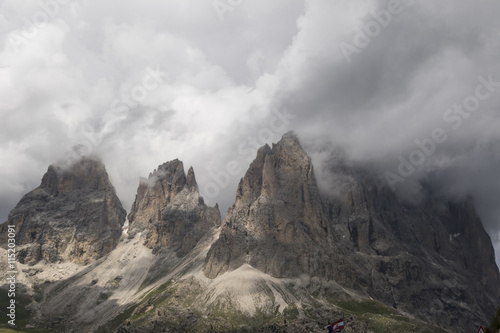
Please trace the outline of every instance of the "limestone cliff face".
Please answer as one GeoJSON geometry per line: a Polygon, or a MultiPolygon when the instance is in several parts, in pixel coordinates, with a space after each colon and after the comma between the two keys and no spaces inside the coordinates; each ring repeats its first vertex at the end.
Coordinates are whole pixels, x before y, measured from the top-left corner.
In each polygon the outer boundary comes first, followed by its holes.
{"type": "MultiPolygon", "coordinates": [[[[115,248],[122,233],[121,229],[126,217],[126,213],[121,204],[109,179],[104,166],[100,161],[88,158],[84,158],[68,168],[64,168],[52,164],[42,179],[41,185],[24,196],[15,208],[10,212],[7,223],[3,224],[1,228],[5,228],[7,224],[16,226],[16,241],[19,252],[18,258],[20,262],[33,264],[43,259],[48,262],[71,261],[78,263],[88,263],[101,257],[110,252],[115,248]]],[[[6,234],[2,231],[3,243],[6,234]]]]}
{"type": "Polygon", "coordinates": [[[451,202],[430,192],[417,204],[402,203],[394,193],[382,185],[365,170],[338,163],[331,171],[342,180],[334,196],[319,193],[311,162],[293,133],[286,133],[277,145],[262,147],[238,187],[235,204],[230,208],[222,225],[220,235],[207,254],[204,269],[205,276],[213,278],[246,264],[275,277],[299,277],[303,274],[336,281],[342,285],[384,302],[388,305],[449,328],[473,328],[474,322],[485,322],[500,301],[500,277],[491,242],[475,212],[472,201],[451,202]]]}
{"type": "Polygon", "coordinates": [[[302,149],[295,135],[289,132],[272,148],[266,145],[259,150],[256,157],[238,186],[235,204],[228,211],[218,240],[214,243],[207,256],[205,274],[212,278],[229,270],[233,270],[245,263],[276,277],[286,277],[295,276],[298,272],[310,271],[313,257],[320,254],[318,244],[326,232],[326,222],[323,217],[319,193],[315,182],[311,160],[302,149]]]}
{"type": "Polygon", "coordinates": [[[193,169],[189,169],[186,177],[182,162],[176,159],[159,166],[157,170],[150,174],[148,179],[142,178],[138,188],[136,198],[129,215],[129,235],[135,235],[138,231],[146,235],[145,245],[156,251],[162,248],[167,248],[175,250],[178,256],[184,256],[194,247],[207,231],[216,226],[220,225],[221,219],[218,207],[207,207],[199,193],[193,169]]]}

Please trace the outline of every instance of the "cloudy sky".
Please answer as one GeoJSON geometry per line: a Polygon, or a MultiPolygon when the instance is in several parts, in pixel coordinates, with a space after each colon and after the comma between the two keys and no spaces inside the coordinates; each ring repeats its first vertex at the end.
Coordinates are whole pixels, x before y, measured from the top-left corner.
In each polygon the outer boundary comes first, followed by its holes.
{"type": "Polygon", "coordinates": [[[500,258],[500,73],[498,58],[500,54],[500,2],[492,0],[477,2],[461,0],[422,1],[326,0],[207,0],[137,1],[123,0],[0,0],[0,174],[0,217],[3,221],[22,195],[37,186],[49,163],[71,160],[77,154],[99,154],[127,210],[131,207],[140,176],[146,176],[162,162],[177,158],[194,167],[202,193],[211,204],[219,202],[224,211],[233,202],[236,186],[259,146],[277,141],[286,130],[295,130],[313,158],[320,182],[328,155],[323,147],[342,147],[349,160],[369,164],[402,195],[418,197],[420,180],[435,177],[437,190],[454,198],[472,194],[500,258]]]}

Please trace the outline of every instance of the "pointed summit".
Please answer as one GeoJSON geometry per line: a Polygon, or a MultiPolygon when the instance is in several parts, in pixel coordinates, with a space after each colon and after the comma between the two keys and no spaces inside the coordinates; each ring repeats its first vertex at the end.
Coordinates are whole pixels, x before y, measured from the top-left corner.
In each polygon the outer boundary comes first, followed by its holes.
{"type": "Polygon", "coordinates": [[[137,233],[142,231],[145,236],[145,245],[157,251],[163,248],[173,249],[179,256],[183,256],[189,252],[206,232],[212,227],[220,224],[220,213],[217,207],[209,207],[204,204],[203,199],[199,194],[193,167],[189,168],[187,177],[184,172],[183,163],[177,159],[160,165],[149,177],[147,181],[140,181],[135,200],[128,218],[130,223],[129,234],[131,238],[137,233]]]}
{"type": "Polygon", "coordinates": [[[176,159],[157,166],[159,167],[149,174],[148,179],[141,178],[134,203],[129,214],[128,219],[130,224],[129,233],[133,235],[136,231],[141,231],[145,229],[150,221],[150,219],[157,220],[160,218],[160,211],[166,205],[174,201],[175,197],[184,189],[187,181],[182,162],[176,159]]]}
{"type": "Polygon", "coordinates": [[[194,172],[193,167],[191,166],[188,171],[187,178],[187,187],[194,190],[198,188],[194,172]]]}
{"type": "Polygon", "coordinates": [[[285,144],[296,145],[301,146],[298,138],[294,131],[289,131],[283,135],[281,139],[278,143],[285,144]]]}
{"type": "Polygon", "coordinates": [[[266,145],[259,149],[256,157],[238,186],[236,202],[228,211],[218,240],[214,243],[207,256],[204,273],[209,277],[213,278],[229,270],[233,270],[245,264],[277,277],[289,277],[309,270],[308,266],[297,261],[297,255],[306,256],[308,251],[316,248],[315,243],[319,242],[325,233],[321,202],[315,179],[311,161],[301,146],[296,136],[289,131],[272,149],[266,145]]]}
{"type": "Polygon", "coordinates": [[[277,143],[273,145],[273,151],[284,158],[291,159],[287,162],[292,163],[300,163],[298,164],[308,163],[304,159],[308,160],[310,158],[304,150],[297,136],[293,131],[289,131],[282,136],[281,140],[277,143]]]}

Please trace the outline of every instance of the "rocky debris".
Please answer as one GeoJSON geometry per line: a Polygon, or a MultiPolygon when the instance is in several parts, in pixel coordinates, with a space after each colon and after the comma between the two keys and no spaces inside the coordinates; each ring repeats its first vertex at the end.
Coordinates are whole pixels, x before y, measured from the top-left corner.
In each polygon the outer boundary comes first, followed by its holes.
{"type": "Polygon", "coordinates": [[[35,276],[35,275],[44,271],[42,268],[29,268],[27,269],[22,269],[22,272],[26,274],[28,276],[35,276]]]}
{"type": "Polygon", "coordinates": [[[22,263],[34,264],[42,260],[51,263],[66,261],[87,264],[111,252],[116,246],[122,232],[122,226],[126,217],[126,213],[121,204],[109,179],[103,163],[97,160],[89,158],[85,158],[68,167],[51,165],[42,179],[41,185],[24,196],[18,204],[10,213],[7,222],[1,226],[2,230],[0,239],[2,244],[6,244],[6,234],[3,230],[7,225],[16,225],[16,243],[19,249],[18,260],[22,263]]]}
{"type": "Polygon", "coordinates": [[[129,215],[129,233],[130,237],[142,231],[145,235],[145,245],[156,252],[163,248],[174,249],[179,257],[187,255],[196,245],[201,238],[212,228],[220,225],[221,219],[218,206],[208,207],[199,193],[198,187],[192,166],[186,176],[182,162],[176,159],[159,166],[157,170],[150,174],[148,179],[142,178],[138,188],[136,198],[129,215]]]}
{"type": "MultiPolygon", "coordinates": [[[[306,297],[301,299],[303,305],[298,307],[294,305],[280,312],[275,309],[271,312],[263,311],[251,316],[230,306],[224,309],[218,305],[207,307],[203,305],[204,297],[199,295],[203,287],[191,280],[187,279],[182,281],[173,283],[162,292],[152,295],[135,308],[132,315],[120,325],[116,332],[128,333],[149,332],[254,332],[326,332],[326,325],[344,317],[345,326],[344,333],[356,333],[395,332],[397,327],[397,332],[444,332],[422,322],[409,319],[382,305],[378,307],[365,307],[366,311],[360,311],[354,315],[349,311],[356,311],[355,303],[348,303],[350,310],[338,308],[330,303],[326,303],[315,301],[306,297]]],[[[379,302],[366,301],[373,305],[379,302]]],[[[299,290],[298,294],[306,295],[299,290]]]]}

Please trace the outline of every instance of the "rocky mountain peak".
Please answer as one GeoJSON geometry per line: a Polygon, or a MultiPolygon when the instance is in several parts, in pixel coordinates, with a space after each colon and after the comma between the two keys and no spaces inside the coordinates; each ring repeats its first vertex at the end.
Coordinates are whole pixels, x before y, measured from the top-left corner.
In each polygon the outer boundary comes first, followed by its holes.
{"type": "Polygon", "coordinates": [[[297,136],[294,131],[290,131],[282,135],[281,139],[277,144],[273,144],[273,146],[279,146],[286,147],[286,149],[290,152],[294,150],[304,151],[299,140],[297,136]]]}
{"type": "Polygon", "coordinates": [[[297,250],[301,253],[312,246],[319,236],[325,233],[321,203],[314,175],[313,167],[310,159],[302,148],[296,136],[290,131],[276,144],[271,148],[266,145],[258,150],[256,157],[238,186],[235,204],[228,211],[218,240],[214,243],[207,256],[205,274],[210,277],[214,277],[227,271],[235,269],[246,263],[264,272],[279,277],[286,277],[308,269],[300,262],[304,253],[297,256],[297,250]],[[298,246],[301,242],[303,249],[298,246]]]}
{"type": "Polygon", "coordinates": [[[193,190],[197,190],[198,188],[194,172],[193,167],[191,166],[188,171],[186,184],[189,189],[193,190]]]}
{"type": "Polygon", "coordinates": [[[94,158],[85,157],[70,166],[61,166],[57,164],[50,165],[46,173],[43,177],[41,183],[40,188],[53,195],[84,189],[93,190],[105,190],[111,185],[106,172],[105,167],[101,160],[94,158]]]}
{"type": "Polygon", "coordinates": [[[294,181],[301,183],[304,181],[313,186],[315,182],[311,160],[307,154],[303,149],[296,135],[292,132],[287,132],[278,143],[274,144],[272,148],[266,144],[257,151],[257,156],[250,165],[248,170],[240,182],[237,190],[235,207],[247,205],[261,197],[274,197],[277,192],[282,192],[283,187],[292,186],[294,181]],[[276,177],[280,174],[281,178],[276,177]]]}
{"type": "MultiPolygon", "coordinates": [[[[185,174],[183,163],[177,159],[161,165],[146,178],[140,180],[135,201],[129,216],[129,237],[135,240],[122,242],[108,257],[55,286],[43,283],[44,297],[30,305],[42,314],[43,320],[59,327],[66,325],[79,332],[84,324],[91,331],[123,315],[125,308],[117,307],[117,300],[129,305],[131,316],[121,325],[120,332],[183,331],[191,324],[204,323],[195,330],[221,327],[220,312],[269,315],[273,322],[268,331],[276,331],[276,318],[286,318],[294,310],[302,309],[292,321],[295,330],[320,331],[319,323],[331,321],[332,309],[339,311],[363,308],[361,312],[350,313],[348,330],[358,332],[374,331],[370,325],[359,326],[359,319],[393,324],[388,331],[403,324],[409,330],[438,331],[438,326],[452,332],[468,332],[478,328],[475,324],[485,322],[500,301],[500,277],[491,242],[475,210],[472,199],[451,200],[426,189],[423,200],[406,204],[359,164],[355,166],[335,160],[326,172],[330,172],[335,193],[322,194],[318,189],[311,161],[294,132],[288,132],[278,143],[261,147],[238,186],[235,203],[228,211],[222,225],[218,206],[207,207],[199,193],[194,170],[191,166],[185,174]]],[[[55,165],[49,167],[39,187],[26,195],[9,215],[9,224],[15,224],[20,263],[71,261],[86,263],[101,257],[116,246],[125,214],[118,201],[101,162],[85,159],[67,168],[55,165]]],[[[26,270],[28,276],[41,274],[37,266],[26,270]]],[[[37,275],[32,281],[44,281],[37,275]]]]}
{"type": "Polygon", "coordinates": [[[33,264],[43,259],[48,262],[71,261],[79,263],[88,263],[101,257],[114,249],[122,232],[121,228],[125,220],[126,214],[117,196],[102,162],[91,158],[84,158],[68,167],[63,167],[59,165],[51,165],[43,177],[40,186],[24,196],[15,208],[10,212],[7,224],[16,226],[16,241],[20,246],[19,261],[33,264]]]}
{"type": "Polygon", "coordinates": [[[500,278],[495,262],[491,242],[474,210],[469,202],[451,202],[432,196],[411,207],[403,205],[393,192],[382,186],[365,171],[360,168],[353,169],[346,165],[332,169],[332,178],[341,178],[349,181],[338,182],[337,196],[321,195],[318,189],[311,160],[294,134],[290,132],[271,148],[266,145],[259,149],[256,157],[238,186],[235,204],[229,209],[221,228],[220,236],[212,245],[205,259],[204,274],[211,279],[246,265],[277,278],[298,278],[303,275],[332,280],[352,290],[357,290],[400,310],[413,313],[420,318],[439,318],[444,327],[467,327],[468,323],[476,319],[484,320],[499,302],[500,278]],[[468,305],[467,309],[456,304],[465,301],[468,305]],[[431,307],[421,307],[422,301],[431,307]],[[452,318],[463,318],[454,323],[452,318]]]}
{"type": "Polygon", "coordinates": [[[180,256],[187,254],[197,243],[202,236],[211,228],[220,224],[220,213],[218,207],[209,207],[205,205],[203,199],[199,193],[193,168],[189,168],[187,176],[184,172],[183,162],[176,159],[159,166],[149,177],[146,181],[141,181],[138,188],[136,197],[129,215],[129,233],[131,237],[139,232],[143,232],[145,236],[145,245],[157,251],[163,248],[173,249],[180,256]]]}
{"type": "Polygon", "coordinates": [[[173,201],[176,195],[183,189],[186,184],[187,180],[184,169],[183,162],[176,159],[169,162],[164,163],[158,167],[149,178],[150,182],[153,187],[160,183],[163,187],[164,193],[166,197],[169,202],[173,201]]]}

